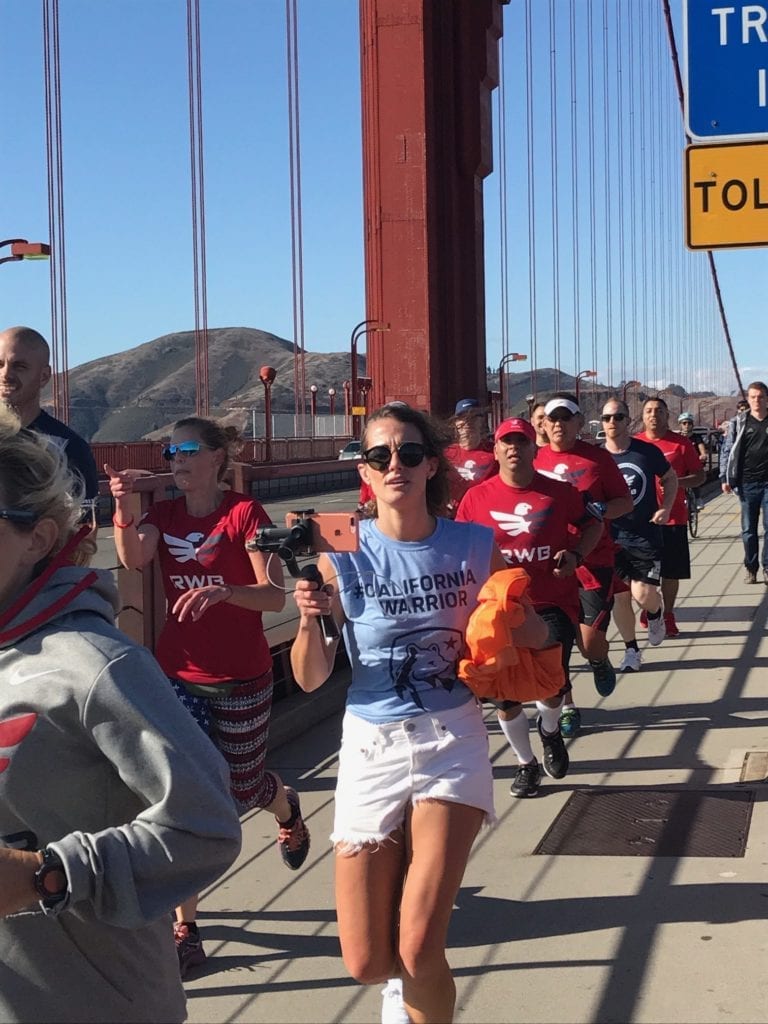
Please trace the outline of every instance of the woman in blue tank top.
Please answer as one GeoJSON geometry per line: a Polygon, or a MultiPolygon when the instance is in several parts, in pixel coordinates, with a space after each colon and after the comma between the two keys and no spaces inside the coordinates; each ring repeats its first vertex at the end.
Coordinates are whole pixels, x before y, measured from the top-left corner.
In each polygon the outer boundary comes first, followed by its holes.
{"type": "MultiPolygon", "coordinates": [[[[362,440],[361,478],[374,492],[377,517],[360,522],[360,546],[356,553],[321,555],[317,565],[327,585],[320,591],[308,581],[298,581],[295,595],[301,618],[291,657],[295,679],[306,692],[318,688],[332,672],[337,641],[325,639],[317,618],[331,613],[343,632],[352,668],[340,756],[332,839],[336,854],[336,904],[342,953],[349,972],[363,984],[387,982],[384,994],[390,1020],[452,1021],[456,989],[444,954],[449,919],[475,836],[482,825],[495,821],[487,734],[479,705],[455,672],[464,647],[464,631],[483,582],[505,564],[488,528],[441,518],[448,496],[443,442],[428,417],[398,402],[379,409],[368,420],[362,440]]],[[[523,646],[539,647],[547,643],[547,627],[531,608],[515,639],[523,646]]]]}

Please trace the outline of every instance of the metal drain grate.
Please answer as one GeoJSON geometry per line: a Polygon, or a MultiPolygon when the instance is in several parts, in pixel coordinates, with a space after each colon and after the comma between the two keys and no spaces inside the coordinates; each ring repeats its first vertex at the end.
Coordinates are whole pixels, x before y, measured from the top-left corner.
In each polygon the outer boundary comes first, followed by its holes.
{"type": "Polygon", "coordinates": [[[729,790],[723,792],[632,788],[574,792],[534,851],[538,854],[609,856],[744,857],[755,794],[750,790],[729,790]]]}

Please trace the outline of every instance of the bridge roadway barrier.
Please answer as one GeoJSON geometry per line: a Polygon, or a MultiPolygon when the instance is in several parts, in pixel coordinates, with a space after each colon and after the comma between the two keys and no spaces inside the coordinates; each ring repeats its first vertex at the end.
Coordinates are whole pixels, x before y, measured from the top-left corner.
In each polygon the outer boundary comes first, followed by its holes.
{"type": "MultiPolygon", "coordinates": [[[[640,673],[621,676],[611,697],[599,697],[578,653],[573,657],[575,694],[583,712],[583,729],[569,744],[572,768],[564,781],[544,780],[536,799],[516,800],[508,795],[514,765],[491,708],[486,709],[499,824],[479,837],[465,875],[450,928],[448,957],[457,978],[459,1023],[575,1024],[761,1022],[768,1019],[768,983],[766,976],[768,881],[768,698],[768,587],[744,585],[738,499],[718,494],[704,501],[698,538],[691,542],[693,579],[681,584],[677,616],[682,635],[652,650],[639,630],[644,662],[640,673]],[[595,850],[591,855],[534,853],[569,800],[615,792],[633,797],[651,788],[649,810],[630,821],[628,855],[607,854],[619,818],[594,829],[595,850]],[[680,817],[669,811],[669,800],[698,794],[726,804],[746,800],[751,811],[743,854],[690,855],[686,837],[710,833],[710,848],[738,832],[709,815],[680,817]],[[653,830],[669,826],[678,847],[653,856],[653,830]]],[[[297,874],[282,868],[276,848],[274,820],[257,811],[244,818],[244,847],[238,862],[203,895],[199,920],[209,959],[186,983],[190,1022],[379,1022],[379,987],[361,988],[348,977],[339,955],[333,897],[333,858],[329,843],[341,712],[312,705],[329,686],[340,698],[347,680],[337,675],[315,695],[297,695],[275,707],[274,733],[288,720],[294,737],[270,752],[269,764],[298,789],[313,841],[307,863],[297,874]]],[[[623,647],[613,630],[609,635],[613,662],[618,665],[623,647]]]]}

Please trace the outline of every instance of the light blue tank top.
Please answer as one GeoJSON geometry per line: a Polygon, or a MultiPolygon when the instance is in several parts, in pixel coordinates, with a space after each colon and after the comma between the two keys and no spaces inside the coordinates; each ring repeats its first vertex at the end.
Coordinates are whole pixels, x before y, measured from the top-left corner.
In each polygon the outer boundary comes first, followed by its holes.
{"type": "Polygon", "coordinates": [[[468,617],[476,606],[479,589],[489,577],[493,530],[477,524],[438,519],[433,535],[419,542],[398,542],[384,536],[373,520],[362,520],[359,525],[360,550],[350,554],[330,554],[345,615],[344,637],[354,672],[347,699],[347,710],[370,722],[381,723],[396,721],[425,712],[432,713],[461,706],[472,696],[455,672],[464,650],[464,633],[468,617]]]}

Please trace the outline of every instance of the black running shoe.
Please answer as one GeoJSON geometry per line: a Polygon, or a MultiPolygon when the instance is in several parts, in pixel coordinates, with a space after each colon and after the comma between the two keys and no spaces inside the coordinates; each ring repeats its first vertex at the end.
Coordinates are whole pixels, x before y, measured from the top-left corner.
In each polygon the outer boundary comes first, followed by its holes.
{"type": "Polygon", "coordinates": [[[301,815],[299,797],[291,787],[285,787],[286,796],[293,812],[292,816],[293,820],[289,826],[280,826],[278,836],[278,845],[282,859],[286,866],[293,870],[298,870],[304,862],[308,854],[310,846],[310,834],[301,815]]]}
{"type": "Polygon", "coordinates": [[[543,757],[542,762],[545,773],[552,779],[561,779],[566,776],[569,766],[569,755],[559,730],[555,733],[550,735],[545,733],[542,728],[541,718],[537,717],[537,727],[543,746],[543,757]]]}
{"type": "Polygon", "coordinates": [[[511,795],[515,797],[532,797],[537,794],[541,778],[541,768],[535,759],[530,763],[519,766],[510,789],[511,795]]]}
{"type": "Polygon", "coordinates": [[[590,665],[592,669],[594,681],[596,689],[600,696],[606,697],[612,694],[616,685],[616,674],[614,669],[609,660],[607,658],[601,661],[590,661],[590,665]]]}

